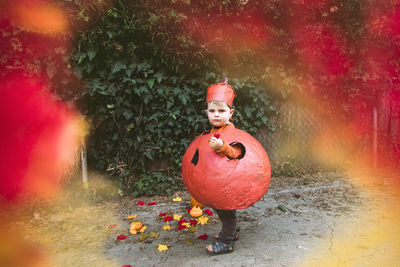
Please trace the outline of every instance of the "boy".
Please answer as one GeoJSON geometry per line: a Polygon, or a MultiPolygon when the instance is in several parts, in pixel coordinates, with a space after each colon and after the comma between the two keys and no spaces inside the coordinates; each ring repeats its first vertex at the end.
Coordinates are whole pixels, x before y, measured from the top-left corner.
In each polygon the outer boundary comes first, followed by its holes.
{"type": "MultiPolygon", "coordinates": [[[[234,128],[234,124],[230,122],[235,109],[232,109],[233,99],[236,95],[231,87],[226,86],[213,90],[212,86],[208,91],[207,98],[207,107],[206,112],[210,123],[213,127],[210,132],[211,133],[223,131],[230,128],[234,128]]],[[[214,244],[209,245],[205,248],[209,253],[214,254],[228,253],[233,251],[233,241],[237,240],[238,236],[236,226],[237,223],[236,210],[225,210],[215,209],[222,223],[222,231],[214,236],[218,241],[214,244]]],[[[218,155],[227,157],[230,159],[236,159],[240,157],[242,153],[240,146],[230,145],[225,142],[221,139],[213,135],[209,141],[209,145],[218,155]]],[[[222,82],[227,84],[227,78],[223,78],[222,82]]]]}
{"type": "Polygon", "coordinates": [[[270,166],[268,157],[262,145],[253,137],[247,133],[234,127],[230,120],[234,112],[232,108],[233,102],[236,95],[231,86],[227,84],[227,78],[220,83],[212,84],[207,90],[207,107],[206,111],[209,121],[213,127],[210,132],[205,132],[199,136],[190,144],[183,157],[182,164],[182,175],[185,186],[194,199],[205,205],[215,209],[222,223],[222,229],[220,233],[214,236],[218,241],[205,248],[212,255],[233,252],[233,242],[238,239],[237,226],[236,209],[245,209],[261,199],[267,191],[270,181],[270,166]]]}

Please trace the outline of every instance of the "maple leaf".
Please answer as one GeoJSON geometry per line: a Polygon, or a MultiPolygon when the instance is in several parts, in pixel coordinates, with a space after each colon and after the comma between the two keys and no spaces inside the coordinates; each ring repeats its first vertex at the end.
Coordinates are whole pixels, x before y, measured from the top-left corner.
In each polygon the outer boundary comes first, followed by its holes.
{"type": "Polygon", "coordinates": [[[184,223],[180,224],[187,227],[187,228],[191,227],[191,224],[187,222],[184,223]]]}
{"type": "Polygon", "coordinates": [[[137,240],[138,242],[142,242],[148,238],[148,235],[144,233],[142,233],[137,240]]]}
{"type": "Polygon", "coordinates": [[[142,226],[139,231],[139,232],[143,233],[147,228],[147,226],[142,226]]]}
{"type": "Polygon", "coordinates": [[[182,200],[182,198],[180,197],[176,197],[172,199],[172,201],[177,202],[183,201],[182,200]]]}
{"type": "Polygon", "coordinates": [[[178,230],[182,230],[188,228],[184,225],[178,225],[178,230]]]}
{"type": "Polygon", "coordinates": [[[166,225],[164,225],[163,228],[164,231],[169,230],[170,230],[170,225],[168,224],[166,225]]]}
{"type": "Polygon", "coordinates": [[[132,267],[132,265],[123,265],[120,267],[132,267]]]}
{"type": "Polygon", "coordinates": [[[209,218],[205,216],[202,216],[198,218],[198,223],[202,225],[207,224],[209,220],[209,218]]]}
{"type": "Polygon", "coordinates": [[[191,209],[192,208],[187,208],[187,212],[190,213],[191,209]]]}
{"type": "Polygon", "coordinates": [[[192,219],[188,221],[190,222],[190,224],[194,226],[197,225],[197,220],[196,219],[192,219]]]}
{"type": "Polygon", "coordinates": [[[180,221],[179,219],[178,225],[180,225],[187,222],[187,220],[185,219],[181,219],[180,221]]]}
{"type": "Polygon", "coordinates": [[[164,222],[168,222],[173,220],[173,217],[171,216],[165,216],[163,219],[164,222]]]}
{"type": "Polygon", "coordinates": [[[160,234],[156,232],[152,232],[149,234],[149,238],[154,238],[154,239],[158,238],[160,234]]]}
{"type": "Polygon", "coordinates": [[[158,243],[157,248],[159,252],[167,251],[168,249],[168,245],[163,244],[159,244],[158,243]]]}
{"type": "Polygon", "coordinates": [[[146,204],[146,203],[142,201],[138,201],[137,204],[140,206],[142,206],[146,204]]]}
{"type": "Polygon", "coordinates": [[[137,215],[131,215],[126,217],[129,219],[133,219],[137,217],[137,215]]]}
{"type": "Polygon", "coordinates": [[[187,240],[184,242],[188,245],[194,245],[194,242],[190,240],[187,240]]]}
{"type": "Polygon", "coordinates": [[[214,136],[213,137],[217,138],[218,140],[220,138],[220,134],[216,133],[212,135],[214,136]]]}
{"type": "Polygon", "coordinates": [[[181,219],[182,215],[176,214],[174,214],[173,217],[174,220],[179,221],[181,219]]]}
{"type": "Polygon", "coordinates": [[[198,226],[194,226],[190,228],[189,231],[189,232],[193,233],[197,231],[198,230],[198,226]]]}
{"type": "Polygon", "coordinates": [[[205,233],[204,234],[197,237],[198,238],[204,240],[208,239],[208,235],[205,233]]]}
{"type": "Polygon", "coordinates": [[[156,202],[154,201],[147,204],[149,206],[156,205],[156,202]]]}
{"type": "Polygon", "coordinates": [[[203,213],[205,213],[211,216],[212,214],[213,216],[213,212],[209,209],[205,209],[204,211],[203,209],[203,213]]]}
{"type": "Polygon", "coordinates": [[[163,213],[161,213],[160,212],[159,217],[163,217],[167,215],[167,212],[163,213]]]}
{"type": "Polygon", "coordinates": [[[126,236],[121,234],[115,238],[117,239],[115,240],[121,240],[119,241],[124,240],[128,237],[126,236]]]}

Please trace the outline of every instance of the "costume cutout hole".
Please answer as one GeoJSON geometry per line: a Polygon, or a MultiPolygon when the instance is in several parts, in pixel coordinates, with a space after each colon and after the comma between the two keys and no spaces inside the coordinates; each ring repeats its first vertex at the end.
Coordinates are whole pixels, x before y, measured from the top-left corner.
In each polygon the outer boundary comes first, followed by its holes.
{"type": "Polygon", "coordinates": [[[199,152],[197,148],[196,151],[191,161],[191,163],[195,166],[196,166],[199,160],[199,152]]]}
{"type": "Polygon", "coordinates": [[[245,156],[246,152],[246,150],[245,146],[241,143],[237,142],[230,143],[231,146],[235,146],[240,148],[241,150],[241,154],[235,159],[241,159],[245,156]]]}

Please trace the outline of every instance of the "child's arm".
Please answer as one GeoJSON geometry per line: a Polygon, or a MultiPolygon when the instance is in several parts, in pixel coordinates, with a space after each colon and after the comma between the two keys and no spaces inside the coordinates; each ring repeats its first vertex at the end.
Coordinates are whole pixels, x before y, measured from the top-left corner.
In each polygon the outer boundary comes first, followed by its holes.
{"type": "Polygon", "coordinates": [[[228,144],[221,139],[213,137],[210,140],[210,147],[214,149],[217,154],[221,156],[225,156],[231,159],[235,159],[239,158],[242,154],[243,153],[242,149],[239,145],[237,146],[228,144]]]}

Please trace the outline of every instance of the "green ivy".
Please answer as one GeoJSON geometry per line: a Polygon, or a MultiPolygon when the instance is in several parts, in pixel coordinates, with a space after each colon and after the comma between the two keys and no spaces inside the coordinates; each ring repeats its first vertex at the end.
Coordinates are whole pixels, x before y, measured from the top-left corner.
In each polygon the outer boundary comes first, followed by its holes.
{"type": "MultiPolygon", "coordinates": [[[[90,27],[80,33],[76,39],[71,61],[75,71],[81,78],[84,83],[85,89],[79,103],[80,108],[90,121],[92,128],[88,141],[89,164],[98,170],[105,171],[118,180],[125,192],[134,195],[169,194],[182,186],[179,176],[182,158],[191,141],[205,130],[210,128],[205,112],[206,89],[211,84],[219,81],[221,77],[230,74],[217,71],[216,62],[199,48],[189,37],[173,37],[183,18],[173,12],[168,13],[167,18],[144,12],[150,8],[145,1],[115,1],[114,5],[100,17],[85,17],[84,21],[91,22],[90,27]],[[180,49],[182,56],[179,63],[173,49],[180,49]],[[165,36],[157,39],[157,33],[165,36]],[[159,32],[161,26],[165,27],[163,32],[159,32]],[[203,52],[203,58],[197,57],[203,52]],[[193,61],[188,55],[193,55],[193,61]]],[[[235,105],[234,123],[237,127],[254,134],[260,128],[275,129],[269,118],[275,113],[275,108],[265,88],[249,76],[239,79],[232,79],[230,83],[236,91],[238,96],[235,105]]]]}

